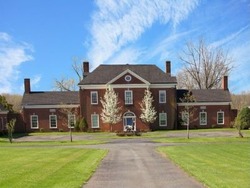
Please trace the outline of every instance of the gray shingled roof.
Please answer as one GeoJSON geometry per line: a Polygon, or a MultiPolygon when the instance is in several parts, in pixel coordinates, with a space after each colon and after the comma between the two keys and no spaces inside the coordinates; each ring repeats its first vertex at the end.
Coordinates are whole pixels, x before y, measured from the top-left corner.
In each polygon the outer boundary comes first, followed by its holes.
{"type": "MultiPolygon", "coordinates": [[[[231,96],[229,91],[228,90],[218,89],[198,89],[196,90],[191,90],[192,94],[197,102],[231,102],[231,96]]],[[[177,102],[181,102],[180,99],[181,98],[185,95],[184,94],[188,92],[188,90],[182,89],[178,89],[177,92],[177,102]]]]}
{"type": "Polygon", "coordinates": [[[77,91],[52,91],[50,92],[32,92],[28,94],[25,93],[23,96],[22,105],[48,105],[67,104],[79,104],[79,92],[77,91]]]}
{"type": "Polygon", "coordinates": [[[147,81],[152,84],[171,83],[177,83],[176,78],[177,77],[170,76],[168,75],[155,65],[131,65],[128,64],[124,65],[102,65],[98,66],[95,70],[87,75],[79,84],[79,85],[100,84],[105,84],[107,83],[120,74],[128,69],[147,81]]]}

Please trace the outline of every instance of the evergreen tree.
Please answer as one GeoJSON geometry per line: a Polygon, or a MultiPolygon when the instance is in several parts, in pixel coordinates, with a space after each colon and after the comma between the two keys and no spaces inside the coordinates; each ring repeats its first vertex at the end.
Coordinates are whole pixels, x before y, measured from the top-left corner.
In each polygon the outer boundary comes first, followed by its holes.
{"type": "Polygon", "coordinates": [[[235,122],[235,126],[238,131],[239,136],[243,138],[243,134],[242,134],[241,130],[245,128],[249,128],[250,126],[250,109],[247,107],[246,107],[242,109],[237,116],[235,122]]]}

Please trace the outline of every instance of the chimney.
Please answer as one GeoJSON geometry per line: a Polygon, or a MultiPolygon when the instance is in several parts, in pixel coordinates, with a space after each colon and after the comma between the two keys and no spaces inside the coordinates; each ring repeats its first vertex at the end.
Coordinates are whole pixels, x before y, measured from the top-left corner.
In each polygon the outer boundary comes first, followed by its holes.
{"type": "Polygon", "coordinates": [[[166,74],[170,76],[171,76],[171,61],[166,61],[166,74]]]}
{"type": "Polygon", "coordinates": [[[222,79],[222,89],[224,90],[228,90],[228,76],[224,76],[222,79]]]}
{"type": "Polygon", "coordinates": [[[83,72],[85,73],[89,73],[89,62],[83,62],[83,72]]]}
{"type": "Polygon", "coordinates": [[[31,92],[30,83],[30,79],[29,78],[25,78],[24,81],[24,93],[28,94],[29,93],[31,92]]]}

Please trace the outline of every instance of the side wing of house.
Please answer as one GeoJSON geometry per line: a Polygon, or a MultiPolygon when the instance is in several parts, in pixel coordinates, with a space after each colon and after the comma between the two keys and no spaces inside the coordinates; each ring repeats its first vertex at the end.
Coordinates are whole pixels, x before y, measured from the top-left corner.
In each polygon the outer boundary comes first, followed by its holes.
{"type": "Polygon", "coordinates": [[[76,122],[76,118],[78,117],[80,112],[79,106],[79,97],[78,92],[30,92],[30,86],[29,79],[25,79],[25,92],[23,96],[22,105],[22,111],[23,117],[25,124],[25,132],[42,131],[68,131],[70,127],[76,122]]]}

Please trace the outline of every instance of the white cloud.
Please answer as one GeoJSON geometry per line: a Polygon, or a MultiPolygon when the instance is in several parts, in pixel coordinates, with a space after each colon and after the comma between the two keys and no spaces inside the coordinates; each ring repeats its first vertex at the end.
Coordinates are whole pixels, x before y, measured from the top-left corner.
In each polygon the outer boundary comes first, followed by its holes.
{"type": "Polygon", "coordinates": [[[0,93],[9,93],[13,91],[12,86],[14,82],[18,79],[18,75],[19,73],[18,68],[22,63],[33,60],[33,57],[28,53],[32,50],[31,46],[26,43],[20,43],[13,41],[12,37],[6,33],[0,32],[0,76],[0,93]]]}
{"type": "Polygon", "coordinates": [[[126,45],[132,43],[138,39],[147,29],[151,27],[153,23],[158,22],[165,24],[171,22],[174,27],[187,17],[192,10],[197,6],[199,1],[190,0],[182,1],[166,1],[156,0],[152,1],[144,0],[133,1],[123,0],[117,1],[113,0],[105,1],[100,0],[96,2],[98,9],[93,15],[92,20],[93,21],[91,29],[92,38],[90,46],[90,50],[88,55],[90,60],[94,65],[94,67],[102,63],[108,63],[109,60],[126,45]]]}

